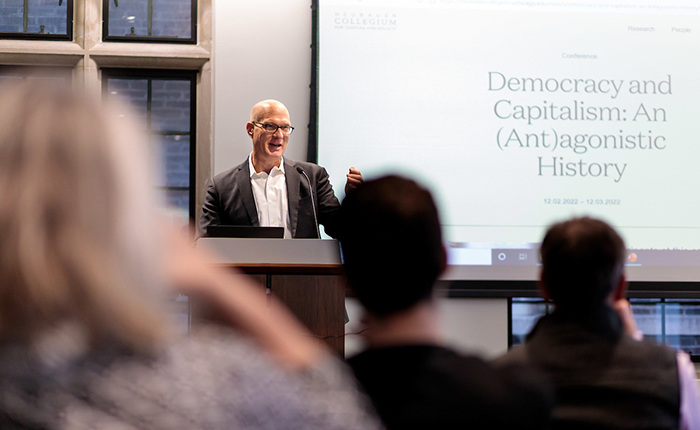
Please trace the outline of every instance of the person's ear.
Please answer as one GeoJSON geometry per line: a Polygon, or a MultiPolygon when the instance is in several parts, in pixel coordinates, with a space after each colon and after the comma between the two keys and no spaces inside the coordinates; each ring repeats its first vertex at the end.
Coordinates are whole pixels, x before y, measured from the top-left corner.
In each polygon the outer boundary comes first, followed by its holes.
{"type": "Polygon", "coordinates": [[[627,289],[628,285],[625,274],[622,274],[618,283],[613,293],[614,302],[615,301],[620,300],[625,298],[626,296],[627,289]]]}
{"type": "Polygon", "coordinates": [[[444,244],[441,247],[441,260],[440,275],[444,274],[447,268],[447,252],[445,247],[444,244]]]}
{"type": "Polygon", "coordinates": [[[251,122],[247,122],[249,123],[246,123],[246,127],[247,133],[248,134],[251,136],[253,135],[253,129],[254,127],[252,123],[251,122]]]}
{"type": "Polygon", "coordinates": [[[542,273],[540,270],[540,274],[539,279],[537,282],[537,286],[543,299],[549,301],[551,300],[551,296],[549,292],[548,288],[544,281],[542,279],[542,273]]]}

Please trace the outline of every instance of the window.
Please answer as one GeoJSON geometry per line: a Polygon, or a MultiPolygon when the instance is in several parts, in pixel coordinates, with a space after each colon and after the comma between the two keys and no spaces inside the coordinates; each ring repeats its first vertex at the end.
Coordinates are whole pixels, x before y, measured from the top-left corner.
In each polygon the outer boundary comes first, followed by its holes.
{"type": "Polygon", "coordinates": [[[182,71],[118,69],[103,69],[102,74],[103,95],[106,99],[119,98],[128,101],[142,120],[154,152],[162,162],[160,169],[163,174],[154,185],[167,204],[175,225],[187,225],[189,220],[194,218],[195,202],[194,191],[196,155],[194,141],[196,122],[196,72],[182,71]]]}
{"type": "Polygon", "coordinates": [[[196,44],[196,21],[192,18],[197,16],[197,3],[193,0],[104,0],[103,41],[135,42],[178,43],[196,44]]]}
{"type": "Polygon", "coordinates": [[[509,345],[514,346],[518,345],[524,342],[527,335],[532,329],[539,318],[552,312],[553,308],[551,303],[538,298],[513,298],[510,304],[509,345]]]}
{"type": "MultiPolygon", "coordinates": [[[[155,184],[165,199],[174,205],[173,218],[179,225],[189,218],[196,219],[195,208],[203,202],[206,182],[211,175],[211,155],[212,147],[211,124],[212,71],[210,62],[212,45],[211,0],[1,0],[0,5],[0,30],[22,30],[22,22],[26,20],[30,30],[37,16],[61,16],[65,33],[62,40],[20,40],[3,38],[7,33],[0,33],[0,79],[17,79],[25,72],[20,66],[31,66],[49,70],[65,70],[66,85],[71,85],[109,97],[108,85],[116,86],[111,91],[119,91],[118,84],[144,85],[141,96],[152,104],[143,110],[148,121],[147,130],[164,156],[163,164],[165,175],[161,183],[155,184]],[[109,8],[120,12],[134,9],[138,4],[145,15],[134,12],[135,20],[145,29],[144,38],[129,40],[149,43],[113,43],[102,40],[103,22],[109,20],[109,8]],[[165,44],[161,37],[191,41],[187,43],[165,44]],[[153,38],[148,36],[149,21],[153,38]],[[181,33],[167,33],[171,28],[181,33]],[[173,99],[175,92],[181,98],[173,99]],[[207,19],[198,23],[196,18],[207,19]],[[158,99],[162,93],[165,100],[158,99]]],[[[49,24],[45,22],[52,35],[58,23],[49,24]]],[[[137,99],[128,99],[137,104],[137,99]]]]}
{"type": "MultiPolygon", "coordinates": [[[[690,354],[694,361],[700,361],[700,299],[650,299],[632,298],[630,300],[636,323],[646,339],[667,345],[690,354]]],[[[510,338],[509,343],[514,346],[523,342],[526,336],[540,317],[553,311],[552,304],[541,299],[513,298],[510,307],[510,338]]]]}
{"type": "MultiPolygon", "coordinates": [[[[32,66],[32,74],[38,69],[54,72],[46,76],[54,79],[58,70],[62,70],[66,85],[71,85],[106,97],[121,96],[140,109],[145,129],[150,137],[153,150],[163,155],[162,164],[165,174],[153,184],[164,199],[172,204],[170,211],[174,223],[181,224],[196,216],[193,209],[204,201],[206,180],[211,176],[212,139],[211,135],[212,81],[211,57],[212,43],[211,0],[0,0],[0,81],[25,79],[26,66],[32,66]],[[133,26],[135,36],[127,36],[133,26]],[[145,43],[111,43],[124,41],[145,43]]],[[[171,315],[184,332],[189,330],[189,300],[181,295],[171,301],[171,315]]]]}
{"type": "Polygon", "coordinates": [[[52,40],[72,40],[73,8],[73,0],[3,0],[0,4],[0,38],[5,39],[52,40]]]}

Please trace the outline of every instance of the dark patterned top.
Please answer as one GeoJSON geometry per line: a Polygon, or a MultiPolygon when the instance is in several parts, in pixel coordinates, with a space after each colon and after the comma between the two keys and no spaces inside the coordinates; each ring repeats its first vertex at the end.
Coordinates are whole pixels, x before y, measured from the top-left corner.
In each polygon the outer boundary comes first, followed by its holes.
{"type": "Polygon", "coordinates": [[[310,370],[303,372],[282,369],[252,343],[230,331],[221,328],[207,327],[196,334],[173,343],[152,358],[118,353],[116,348],[102,348],[99,353],[77,354],[71,352],[70,342],[45,342],[40,349],[7,344],[0,345],[0,429],[78,430],[83,429],[119,430],[238,429],[375,429],[382,428],[372,413],[367,400],[358,393],[353,379],[340,361],[329,357],[310,370]]]}

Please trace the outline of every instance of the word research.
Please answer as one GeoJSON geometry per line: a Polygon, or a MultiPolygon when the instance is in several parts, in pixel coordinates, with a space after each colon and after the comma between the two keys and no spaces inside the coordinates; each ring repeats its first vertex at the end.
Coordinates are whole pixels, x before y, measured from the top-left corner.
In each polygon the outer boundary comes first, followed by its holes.
{"type": "Polygon", "coordinates": [[[577,162],[565,161],[563,157],[551,157],[551,161],[547,158],[539,156],[538,161],[539,165],[538,176],[567,177],[595,177],[612,178],[616,184],[620,181],[627,167],[627,163],[620,164],[618,163],[607,163],[587,162],[580,158],[577,162]]]}

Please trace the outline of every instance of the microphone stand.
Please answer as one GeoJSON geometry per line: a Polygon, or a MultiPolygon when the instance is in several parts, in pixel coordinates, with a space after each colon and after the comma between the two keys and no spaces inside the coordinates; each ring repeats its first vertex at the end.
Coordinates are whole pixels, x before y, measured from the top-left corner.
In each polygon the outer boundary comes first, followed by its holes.
{"type": "Polygon", "coordinates": [[[317,212],[315,202],[313,187],[312,187],[310,179],[305,171],[302,167],[298,166],[297,165],[296,170],[306,178],[309,188],[311,194],[313,214],[314,216],[315,225],[317,233],[317,238],[321,238],[318,219],[317,216],[317,212]]]}

